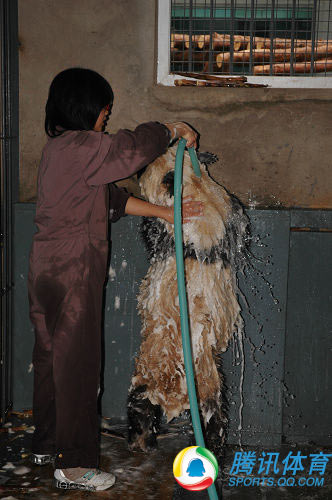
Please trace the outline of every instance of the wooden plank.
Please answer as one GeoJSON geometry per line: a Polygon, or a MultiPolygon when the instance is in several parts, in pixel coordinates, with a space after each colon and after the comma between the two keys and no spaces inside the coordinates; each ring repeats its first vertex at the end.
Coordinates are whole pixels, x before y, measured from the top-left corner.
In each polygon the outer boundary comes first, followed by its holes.
{"type": "MultiPolygon", "coordinates": [[[[309,73],[311,72],[311,62],[307,61],[307,62],[288,63],[259,65],[254,67],[254,75],[270,74],[270,69],[272,66],[272,75],[285,74],[289,74],[292,68],[294,74],[309,73]]],[[[316,73],[324,72],[328,72],[332,71],[332,58],[328,58],[330,59],[315,60],[313,64],[313,72],[316,73]]]]}
{"type": "MultiPolygon", "coordinates": [[[[280,62],[285,63],[293,59],[293,61],[311,61],[312,53],[314,60],[331,59],[332,49],[332,44],[330,45],[321,45],[312,50],[312,47],[302,47],[298,48],[293,51],[290,49],[279,49],[273,50],[273,62],[275,63],[280,62]]],[[[249,62],[252,58],[253,63],[262,62],[269,63],[270,55],[270,50],[262,48],[264,49],[253,49],[252,51],[248,50],[239,51],[233,54],[233,62],[249,62]]],[[[220,52],[215,57],[218,68],[225,66],[228,67],[231,57],[230,52],[220,52]]]]}
{"type": "Polygon", "coordinates": [[[255,84],[247,82],[237,81],[235,78],[232,83],[229,78],[226,82],[219,79],[217,80],[210,80],[206,81],[200,80],[176,79],[174,82],[175,86],[182,86],[213,87],[237,87],[248,88],[252,87],[254,88],[263,87],[267,87],[267,84],[255,84]]]}
{"type": "Polygon", "coordinates": [[[195,73],[187,72],[175,71],[171,73],[171,74],[183,76],[189,78],[194,78],[198,80],[210,80],[215,81],[219,80],[223,82],[247,82],[247,77],[243,76],[237,77],[227,77],[216,75],[211,75],[204,73],[195,73]]]}

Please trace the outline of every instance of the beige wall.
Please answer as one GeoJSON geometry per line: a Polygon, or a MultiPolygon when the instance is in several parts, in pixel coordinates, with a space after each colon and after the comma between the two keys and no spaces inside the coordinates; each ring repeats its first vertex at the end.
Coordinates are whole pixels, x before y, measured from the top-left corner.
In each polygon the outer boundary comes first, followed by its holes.
{"type": "Polygon", "coordinates": [[[20,185],[21,201],[34,201],[36,189],[36,173],[45,137],[43,129],[44,109],[49,85],[53,77],[61,70],[71,66],[89,67],[103,74],[110,82],[115,93],[115,103],[108,129],[111,133],[122,127],[133,128],[140,122],[150,120],[182,120],[190,122],[201,134],[201,149],[216,153],[221,160],[210,169],[212,176],[247,204],[266,207],[278,206],[324,208],[332,208],[332,90],[187,88],[172,88],[160,87],[155,84],[156,38],[156,6],[153,0],[19,0],[20,74],[20,185]]]}

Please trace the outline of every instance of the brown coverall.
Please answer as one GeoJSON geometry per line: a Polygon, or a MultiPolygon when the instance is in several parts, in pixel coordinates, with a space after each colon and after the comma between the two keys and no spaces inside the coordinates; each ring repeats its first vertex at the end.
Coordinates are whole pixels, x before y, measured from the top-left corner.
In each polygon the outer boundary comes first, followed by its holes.
{"type": "MultiPolygon", "coordinates": [[[[28,282],[31,320],[35,328],[35,343],[33,352],[34,380],[33,414],[36,429],[33,437],[32,452],[39,454],[56,454],[55,468],[83,467],[92,468],[98,466],[98,431],[97,398],[100,374],[102,299],[108,252],[107,228],[108,224],[109,193],[108,184],[113,182],[131,175],[166,151],[170,139],[168,130],[164,125],[154,122],[139,125],[134,132],[122,130],[113,135],[92,131],[65,131],[61,136],[50,139],[44,148],[38,174],[38,196],[35,222],[39,231],[33,236],[28,282]]],[[[113,211],[111,220],[115,221],[124,214],[125,205],[129,195],[110,184],[110,207],[113,211]]]]}

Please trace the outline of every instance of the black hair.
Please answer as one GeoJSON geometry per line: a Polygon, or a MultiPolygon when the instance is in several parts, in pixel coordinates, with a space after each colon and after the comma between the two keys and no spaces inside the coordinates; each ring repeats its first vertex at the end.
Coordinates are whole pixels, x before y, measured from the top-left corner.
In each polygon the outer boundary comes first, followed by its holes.
{"type": "Polygon", "coordinates": [[[55,77],[50,86],[48,98],[46,105],[45,129],[47,136],[54,137],[59,135],[66,130],[92,130],[102,109],[108,105],[112,105],[114,96],[111,86],[103,77],[93,70],[76,67],[77,68],[70,68],[61,72],[55,77]]]}

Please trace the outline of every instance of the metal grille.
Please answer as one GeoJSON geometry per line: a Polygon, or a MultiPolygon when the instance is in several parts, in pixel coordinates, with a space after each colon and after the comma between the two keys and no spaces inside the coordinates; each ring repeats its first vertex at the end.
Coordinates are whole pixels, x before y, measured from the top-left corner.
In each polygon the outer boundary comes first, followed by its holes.
{"type": "Polygon", "coordinates": [[[226,1],[216,0],[171,0],[171,72],[193,72],[228,75],[332,76],[332,0],[230,0],[226,1]]]}
{"type": "Polygon", "coordinates": [[[12,246],[14,189],[18,164],[18,48],[17,25],[17,0],[1,0],[0,5],[0,44],[1,48],[0,55],[1,62],[0,95],[1,124],[0,145],[0,193],[1,197],[0,232],[1,287],[0,302],[0,384],[1,388],[0,407],[0,422],[3,423],[7,413],[12,404],[12,337],[13,273],[12,246]]]}

